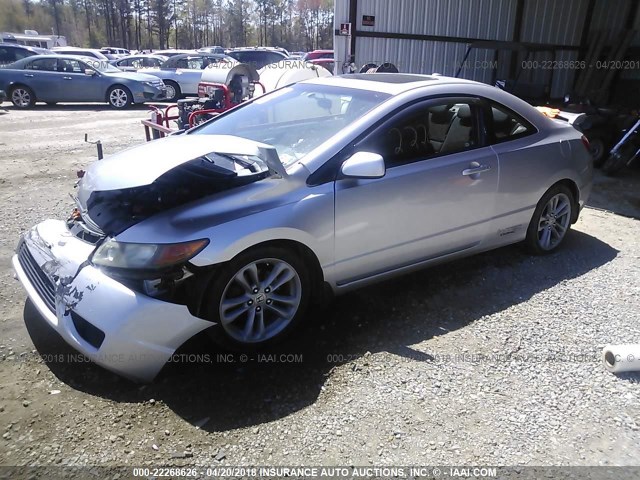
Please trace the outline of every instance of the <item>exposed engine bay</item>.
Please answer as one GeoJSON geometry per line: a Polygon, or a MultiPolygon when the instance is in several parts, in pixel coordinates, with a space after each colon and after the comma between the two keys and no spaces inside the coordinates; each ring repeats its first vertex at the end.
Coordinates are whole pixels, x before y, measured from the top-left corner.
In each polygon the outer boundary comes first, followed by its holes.
{"type": "Polygon", "coordinates": [[[260,161],[249,157],[237,157],[211,153],[175,167],[162,175],[150,185],[112,190],[92,192],[83,209],[86,213],[80,215],[88,225],[90,230],[100,229],[94,233],[116,235],[133,225],[155,214],[206,196],[250,183],[267,177],[268,173],[260,161]],[[234,168],[237,163],[245,174],[239,174],[234,168]]]}

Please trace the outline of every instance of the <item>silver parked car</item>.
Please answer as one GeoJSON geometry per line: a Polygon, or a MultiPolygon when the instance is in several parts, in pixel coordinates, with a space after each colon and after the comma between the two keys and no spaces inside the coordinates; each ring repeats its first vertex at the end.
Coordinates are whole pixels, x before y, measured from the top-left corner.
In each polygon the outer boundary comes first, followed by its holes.
{"type": "Polygon", "coordinates": [[[176,55],[169,58],[158,68],[140,70],[140,72],[150,74],[162,79],[166,87],[167,101],[177,101],[182,95],[192,95],[197,96],[198,92],[198,88],[203,70],[212,65],[228,64],[230,68],[237,62],[232,58],[222,54],[197,53],[176,55]]]}
{"type": "Polygon", "coordinates": [[[592,178],[591,156],[579,131],[548,118],[524,102],[496,88],[460,79],[403,74],[373,74],[320,78],[285,87],[241,105],[188,132],[152,142],[92,164],[79,182],[77,207],[67,221],[46,220],[23,234],[12,263],[33,304],[65,340],[100,365],[135,380],[151,380],[181,344],[204,329],[222,344],[241,349],[261,347],[283,337],[304,320],[306,308],[325,299],[328,292],[337,294],[423,267],[522,241],[535,253],[553,252],[561,245],[590,193],[592,178]]]}

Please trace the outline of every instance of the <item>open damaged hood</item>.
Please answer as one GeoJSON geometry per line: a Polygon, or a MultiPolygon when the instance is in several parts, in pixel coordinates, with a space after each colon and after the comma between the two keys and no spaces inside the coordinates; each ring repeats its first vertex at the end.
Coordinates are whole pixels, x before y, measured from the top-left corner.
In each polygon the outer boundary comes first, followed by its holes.
{"type": "Polygon", "coordinates": [[[275,175],[285,178],[287,174],[273,147],[234,136],[196,135],[177,135],[154,141],[93,163],[87,169],[78,186],[78,206],[85,222],[97,231],[107,234],[117,234],[132,225],[154,214],[218,192],[235,188],[275,175]]]}
{"type": "Polygon", "coordinates": [[[286,177],[286,171],[280,161],[274,147],[239,137],[224,135],[176,135],[153,141],[128,149],[99,161],[94,162],[88,167],[82,180],[80,196],[82,197],[82,190],[99,191],[122,189],[149,185],[165,173],[182,164],[211,153],[260,157],[268,166],[271,173],[286,177]]]}

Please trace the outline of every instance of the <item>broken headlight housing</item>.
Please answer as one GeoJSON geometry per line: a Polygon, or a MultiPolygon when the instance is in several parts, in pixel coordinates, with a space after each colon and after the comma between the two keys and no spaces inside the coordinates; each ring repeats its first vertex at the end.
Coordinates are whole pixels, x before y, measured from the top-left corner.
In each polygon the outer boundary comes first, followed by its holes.
{"type": "Polygon", "coordinates": [[[91,260],[94,265],[107,268],[133,270],[164,270],[185,263],[203,250],[208,245],[209,240],[205,239],[173,244],[155,244],[118,242],[113,237],[101,244],[94,253],[91,260]]]}

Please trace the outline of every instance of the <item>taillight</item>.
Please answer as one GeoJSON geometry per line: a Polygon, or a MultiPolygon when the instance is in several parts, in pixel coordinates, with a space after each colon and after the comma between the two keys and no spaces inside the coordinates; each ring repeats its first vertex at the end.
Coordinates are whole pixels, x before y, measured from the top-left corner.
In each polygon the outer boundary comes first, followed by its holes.
{"type": "Polygon", "coordinates": [[[591,153],[591,149],[589,141],[585,135],[582,135],[581,140],[587,151],[587,152],[591,153]]]}

